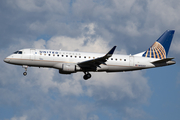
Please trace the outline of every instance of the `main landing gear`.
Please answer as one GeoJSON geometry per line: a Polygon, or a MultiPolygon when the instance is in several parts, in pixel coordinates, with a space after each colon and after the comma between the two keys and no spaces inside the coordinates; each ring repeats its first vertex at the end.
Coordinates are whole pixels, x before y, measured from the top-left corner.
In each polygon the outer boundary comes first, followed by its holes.
{"type": "Polygon", "coordinates": [[[26,65],[21,66],[24,68],[25,68],[25,72],[23,74],[25,77],[27,75],[27,71],[26,73],[28,66],[26,65]]]}
{"type": "Polygon", "coordinates": [[[86,74],[83,76],[84,80],[89,80],[87,79],[91,78],[91,74],[88,72],[83,72],[86,74]]]}

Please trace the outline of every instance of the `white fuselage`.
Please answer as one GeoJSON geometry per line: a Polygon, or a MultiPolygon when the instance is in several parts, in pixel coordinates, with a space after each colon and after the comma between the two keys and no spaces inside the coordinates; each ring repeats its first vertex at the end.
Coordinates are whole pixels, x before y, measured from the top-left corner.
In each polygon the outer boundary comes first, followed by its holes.
{"type": "MultiPolygon", "coordinates": [[[[84,52],[68,51],[54,50],[38,49],[21,49],[22,53],[20,54],[13,54],[7,57],[4,61],[11,64],[20,65],[24,65],[38,67],[44,67],[55,68],[60,70],[60,73],[64,73],[64,74],[77,72],[82,70],[77,64],[80,62],[86,61],[98,58],[99,57],[101,57],[105,54],[97,53],[90,53],[84,52]],[[74,70],[70,70],[67,73],[68,69],[68,65],[75,66],[74,70]],[[67,65],[67,71],[63,72],[63,65],[67,65]]],[[[152,62],[157,60],[159,59],[154,58],[140,57],[142,56],[134,55],[123,55],[113,54],[113,56],[108,59],[106,63],[107,64],[102,64],[94,70],[90,71],[96,72],[101,71],[110,72],[114,72],[129,71],[143,69],[157,67],[166,65],[160,65],[160,64],[155,66],[152,62]]],[[[168,65],[170,64],[165,64],[168,65]]]]}
{"type": "Polygon", "coordinates": [[[171,42],[175,31],[173,30],[168,30],[164,32],[150,48],[143,52],[135,55],[123,55],[113,54],[116,48],[116,46],[113,47],[109,52],[105,54],[97,53],[89,53],[85,52],[67,51],[56,50],[36,49],[23,49],[15,52],[11,55],[4,59],[4,61],[8,63],[18,65],[22,65],[24,69],[25,67],[25,71],[23,74],[25,77],[27,74],[27,70],[28,66],[41,67],[46,67],[58,69],[60,74],[69,74],[74,73],[79,71],[83,71],[85,75],[83,76],[84,80],[91,78],[91,74],[88,72],[115,72],[130,71],[150,68],[170,65],[175,64],[175,63],[176,62],[171,60],[175,58],[167,58],[168,53],[171,42]]]}

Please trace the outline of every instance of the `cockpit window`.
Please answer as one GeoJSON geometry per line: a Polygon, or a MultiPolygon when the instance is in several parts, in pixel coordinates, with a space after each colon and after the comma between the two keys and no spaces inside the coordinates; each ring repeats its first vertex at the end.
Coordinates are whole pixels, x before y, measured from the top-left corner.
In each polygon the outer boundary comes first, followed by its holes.
{"type": "Polygon", "coordinates": [[[22,51],[19,51],[18,54],[22,54],[22,51]]]}
{"type": "Polygon", "coordinates": [[[22,54],[22,51],[17,51],[15,52],[13,53],[15,54],[22,54]]]}

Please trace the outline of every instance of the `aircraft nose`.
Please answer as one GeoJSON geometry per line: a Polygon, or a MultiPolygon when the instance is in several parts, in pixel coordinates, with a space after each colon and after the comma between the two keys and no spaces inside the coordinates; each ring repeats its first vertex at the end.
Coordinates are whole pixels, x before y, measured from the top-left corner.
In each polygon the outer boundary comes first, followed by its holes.
{"type": "Polygon", "coordinates": [[[8,63],[8,62],[11,60],[6,58],[5,57],[4,62],[8,63]]]}

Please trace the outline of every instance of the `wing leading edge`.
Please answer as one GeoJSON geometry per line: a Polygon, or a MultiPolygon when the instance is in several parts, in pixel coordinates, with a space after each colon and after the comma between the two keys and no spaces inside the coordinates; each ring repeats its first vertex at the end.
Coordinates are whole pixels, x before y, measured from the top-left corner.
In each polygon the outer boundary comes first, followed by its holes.
{"type": "Polygon", "coordinates": [[[93,59],[86,61],[81,62],[77,64],[77,65],[83,69],[83,68],[87,68],[86,69],[88,68],[101,67],[98,65],[102,64],[106,65],[106,63],[104,62],[106,62],[108,58],[112,56],[116,48],[116,46],[114,46],[105,56],[94,59],[93,59]]]}

